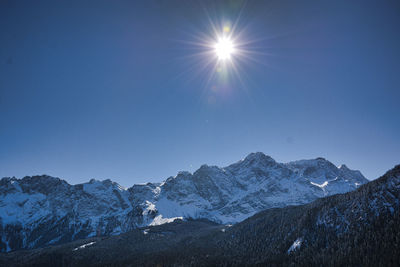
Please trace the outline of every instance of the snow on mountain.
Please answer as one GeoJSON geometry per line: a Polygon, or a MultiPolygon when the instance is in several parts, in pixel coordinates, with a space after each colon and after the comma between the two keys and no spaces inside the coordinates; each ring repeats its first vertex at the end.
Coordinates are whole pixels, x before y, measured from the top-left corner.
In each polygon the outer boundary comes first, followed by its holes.
{"type": "Polygon", "coordinates": [[[93,179],[83,184],[71,185],[61,179],[48,176],[34,176],[21,179],[11,178],[0,179],[0,250],[7,251],[22,248],[31,248],[66,242],[81,238],[99,235],[112,235],[122,233],[141,226],[154,225],[170,222],[177,218],[206,218],[222,223],[235,223],[243,220],[257,212],[268,208],[304,204],[324,196],[351,191],[367,181],[360,172],[351,170],[344,165],[337,167],[325,159],[302,160],[288,163],[278,163],[264,153],[250,153],[245,159],[223,168],[204,165],[192,174],[188,172],[180,172],[174,177],[170,177],[162,183],[150,183],[133,186],[127,190],[111,180],[98,181],[93,179]]]}

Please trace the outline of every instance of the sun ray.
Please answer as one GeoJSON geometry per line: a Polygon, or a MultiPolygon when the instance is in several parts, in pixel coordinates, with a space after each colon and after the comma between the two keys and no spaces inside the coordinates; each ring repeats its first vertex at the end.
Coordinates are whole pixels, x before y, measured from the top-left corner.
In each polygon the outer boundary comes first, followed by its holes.
{"type": "Polygon", "coordinates": [[[230,20],[222,16],[218,18],[217,14],[211,13],[204,7],[204,11],[206,22],[205,27],[199,32],[194,31],[184,32],[188,39],[177,40],[190,52],[182,56],[183,60],[189,65],[182,73],[191,75],[193,79],[198,79],[203,87],[202,94],[207,97],[220,93],[214,88],[230,88],[222,91],[228,93],[233,90],[244,90],[249,93],[245,83],[251,78],[245,71],[258,64],[272,69],[270,62],[264,57],[270,57],[277,56],[268,50],[268,39],[272,39],[279,36],[260,37],[252,35],[251,29],[249,23],[245,24],[241,22],[244,6],[242,6],[237,14],[236,19],[230,20]]]}

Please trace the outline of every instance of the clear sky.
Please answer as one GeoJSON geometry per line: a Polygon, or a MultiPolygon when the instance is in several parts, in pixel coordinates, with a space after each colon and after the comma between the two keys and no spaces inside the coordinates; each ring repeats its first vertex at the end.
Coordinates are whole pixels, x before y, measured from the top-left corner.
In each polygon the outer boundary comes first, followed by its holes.
{"type": "Polygon", "coordinates": [[[125,186],[151,181],[161,181],[181,170],[194,171],[203,164],[225,166],[243,158],[250,152],[261,151],[281,162],[322,156],[338,165],[344,163],[352,169],[359,169],[368,179],[374,179],[400,162],[400,1],[228,1],[224,2],[178,1],[97,1],[0,1],[0,177],[46,174],[62,178],[73,184],[87,181],[92,178],[114,180],[125,186]],[[236,22],[241,31],[240,42],[252,42],[245,48],[251,52],[251,57],[236,62],[239,73],[223,79],[205,61],[213,61],[195,44],[210,35],[210,21],[236,22]]]}

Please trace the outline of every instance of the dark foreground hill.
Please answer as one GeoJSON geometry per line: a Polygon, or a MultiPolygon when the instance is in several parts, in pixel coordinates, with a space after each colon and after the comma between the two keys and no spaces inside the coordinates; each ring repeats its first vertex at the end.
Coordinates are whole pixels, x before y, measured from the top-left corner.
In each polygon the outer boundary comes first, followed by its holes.
{"type": "Polygon", "coordinates": [[[0,265],[9,266],[161,266],[202,266],[263,265],[272,266],[400,266],[400,218],[399,214],[400,196],[400,164],[380,178],[367,184],[352,192],[323,198],[306,205],[271,209],[261,212],[234,226],[220,225],[206,221],[178,221],[168,224],[134,230],[118,236],[88,239],[62,245],[39,249],[13,252],[0,255],[0,265]]]}

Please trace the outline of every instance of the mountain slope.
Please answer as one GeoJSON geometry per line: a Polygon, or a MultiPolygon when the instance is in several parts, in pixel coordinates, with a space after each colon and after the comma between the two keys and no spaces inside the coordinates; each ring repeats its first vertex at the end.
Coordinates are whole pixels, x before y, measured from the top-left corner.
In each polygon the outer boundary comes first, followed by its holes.
{"type": "Polygon", "coordinates": [[[139,227],[170,222],[177,218],[206,218],[221,223],[235,223],[243,220],[259,211],[270,208],[304,204],[324,196],[351,191],[367,181],[359,171],[352,171],[343,165],[338,168],[328,161],[322,158],[292,162],[284,164],[278,163],[270,157],[259,152],[252,153],[242,160],[224,168],[204,165],[192,174],[188,172],[180,172],[177,176],[168,178],[162,183],[150,183],[143,185],[135,185],[128,189],[124,189],[116,183],[109,180],[101,181],[92,180],[85,184],[71,185],[60,179],[47,176],[26,177],[22,179],[4,178],[0,181],[0,217],[1,251],[8,251],[23,248],[33,248],[63,243],[78,239],[95,236],[114,235],[132,230],[139,227]]]}
{"type": "Polygon", "coordinates": [[[204,221],[177,221],[167,224],[135,230],[116,236],[89,239],[47,248],[14,252],[0,255],[0,264],[18,266],[143,266],[241,266],[245,265],[274,266],[400,266],[400,256],[398,252],[400,245],[400,164],[380,178],[365,185],[352,192],[322,198],[305,205],[267,209],[235,225],[219,225],[204,221]]]}

